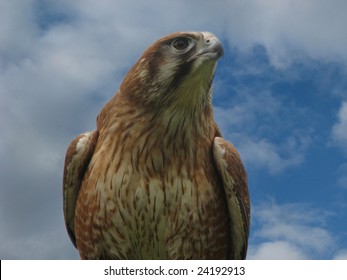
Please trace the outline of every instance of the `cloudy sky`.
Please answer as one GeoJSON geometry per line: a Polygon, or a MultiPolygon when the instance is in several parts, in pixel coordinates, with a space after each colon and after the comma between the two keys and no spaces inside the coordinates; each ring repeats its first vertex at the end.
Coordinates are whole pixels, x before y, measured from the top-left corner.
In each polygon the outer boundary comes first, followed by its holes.
{"type": "Polygon", "coordinates": [[[78,133],[95,129],[95,119],[99,111],[117,89],[123,77],[145,48],[158,38],[170,32],[188,30],[211,31],[219,37],[225,46],[225,56],[219,62],[214,85],[214,99],[215,117],[225,137],[237,146],[247,168],[252,202],[252,223],[248,259],[347,259],[347,4],[344,0],[287,0],[173,1],[151,0],[146,1],[38,0],[0,0],[0,255],[0,259],[77,259],[78,255],[68,237],[63,223],[61,186],[65,151],[68,144],[78,133]]]}

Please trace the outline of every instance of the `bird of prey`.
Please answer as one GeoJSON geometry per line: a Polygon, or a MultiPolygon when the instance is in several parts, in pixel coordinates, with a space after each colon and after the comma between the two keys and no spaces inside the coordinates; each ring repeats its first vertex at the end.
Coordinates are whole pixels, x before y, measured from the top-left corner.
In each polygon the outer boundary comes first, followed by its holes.
{"type": "Polygon", "coordinates": [[[223,44],[210,32],[176,32],[161,38],[148,47],[123,80],[117,92],[103,108],[97,117],[96,130],[81,134],[70,143],[66,153],[63,183],[64,216],[67,230],[82,259],[246,259],[250,222],[250,204],[246,172],[238,153],[232,144],[223,139],[213,116],[211,88],[217,61],[223,54],[223,44]]]}

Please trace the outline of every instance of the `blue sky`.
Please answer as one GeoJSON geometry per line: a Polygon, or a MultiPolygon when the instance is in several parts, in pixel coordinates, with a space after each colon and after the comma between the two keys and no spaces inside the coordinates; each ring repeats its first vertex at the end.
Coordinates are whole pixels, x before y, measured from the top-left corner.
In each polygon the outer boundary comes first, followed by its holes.
{"type": "Polygon", "coordinates": [[[61,186],[64,156],[67,145],[78,133],[95,129],[95,120],[99,111],[115,92],[125,74],[147,46],[160,37],[173,31],[192,30],[214,32],[224,44],[225,54],[218,65],[214,83],[214,105],[215,117],[225,137],[236,145],[247,168],[252,204],[252,222],[248,259],[347,259],[347,29],[347,2],[335,0],[329,1],[310,0],[182,1],[100,1],[1,0],[0,5],[0,221],[0,259],[77,259],[78,255],[68,237],[63,223],[61,186]]]}

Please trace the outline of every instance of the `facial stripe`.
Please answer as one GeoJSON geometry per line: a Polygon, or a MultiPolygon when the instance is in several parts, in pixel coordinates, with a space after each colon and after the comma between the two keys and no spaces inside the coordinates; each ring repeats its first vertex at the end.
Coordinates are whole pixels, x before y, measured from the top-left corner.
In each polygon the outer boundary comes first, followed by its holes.
{"type": "Polygon", "coordinates": [[[178,68],[174,77],[171,83],[171,88],[174,90],[179,86],[181,82],[189,73],[192,67],[193,63],[193,61],[189,61],[191,62],[184,62],[178,66],[178,68]]]}

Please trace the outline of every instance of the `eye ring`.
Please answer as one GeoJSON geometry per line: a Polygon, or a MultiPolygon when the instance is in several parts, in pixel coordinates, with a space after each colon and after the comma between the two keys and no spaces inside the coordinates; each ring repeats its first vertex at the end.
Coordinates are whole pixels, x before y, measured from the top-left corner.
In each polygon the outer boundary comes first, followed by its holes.
{"type": "Polygon", "coordinates": [[[187,38],[181,37],[182,38],[178,38],[173,41],[172,46],[177,50],[182,51],[186,49],[187,49],[187,46],[188,48],[190,42],[187,38]]]}

